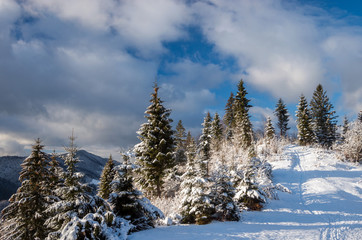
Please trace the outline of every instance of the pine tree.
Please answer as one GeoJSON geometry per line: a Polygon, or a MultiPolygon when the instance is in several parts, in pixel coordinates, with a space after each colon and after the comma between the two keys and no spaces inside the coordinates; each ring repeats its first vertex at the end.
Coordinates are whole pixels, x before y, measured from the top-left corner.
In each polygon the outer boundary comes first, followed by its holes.
{"type": "Polygon", "coordinates": [[[6,221],[6,228],[2,232],[5,234],[4,239],[22,239],[26,240],[31,239],[43,239],[46,237],[48,230],[44,224],[46,219],[44,212],[49,203],[48,196],[51,194],[49,186],[50,179],[49,166],[49,160],[46,154],[42,151],[44,147],[41,143],[40,139],[38,138],[32,148],[32,153],[21,165],[22,168],[19,179],[21,184],[16,193],[12,195],[9,200],[10,204],[2,212],[2,221],[6,221]]]}
{"type": "Polygon", "coordinates": [[[252,164],[250,164],[244,169],[243,174],[244,175],[241,181],[237,184],[236,189],[236,193],[234,199],[239,205],[240,209],[244,208],[252,210],[260,210],[262,207],[261,203],[267,202],[265,198],[261,193],[258,186],[255,182],[255,175],[254,170],[252,164]]]}
{"type": "Polygon", "coordinates": [[[156,196],[160,197],[162,193],[164,181],[164,177],[168,168],[174,167],[174,157],[173,159],[174,146],[173,131],[170,124],[172,121],[169,117],[170,111],[163,106],[158,94],[158,89],[157,82],[154,87],[154,92],[151,96],[151,104],[147,109],[146,114],[147,123],[142,124],[140,129],[138,132],[141,142],[137,144],[135,149],[137,162],[140,165],[138,182],[141,186],[148,196],[156,196]]]}
{"type": "Polygon", "coordinates": [[[335,111],[332,110],[333,106],[329,101],[329,99],[326,94],[321,84],[319,84],[313,94],[313,97],[310,104],[311,108],[312,125],[315,138],[316,142],[321,145],[328,148],[331,146],[336,139],[336,130],[335,111]]]}
{"type": "Polygon", "coordinates": [[[109,159],[106,164],[101,174],[99,187],[98,192],[98,196],[102,197],[104,199],[108,199],[111,192],[111,182],[113,181],[115,173],[114,166],[115,168],[115,165],[111,155],[110,155],[109,159]]]}
{"type": "Polygon", "coordinates": [[[271,140],[275,137],[275,130],[272,124],[271,118],[268,115],[267,120],[264,131],[265,138],[268,144],[269,144],[271,140]]]}
{"type": "Polygon", "coordinates": [[[212,136],[211,125],[212,119],[209,112],[208,112],[206,116],[202,125],[203,126],[202,133],[202,134],[199,139],[198,152],[199,157],[201,160],[201,171],[203,171],[202,175],[206,177],[210,176],[209,175],[209,163],[211,156],[211,144],[212,136]]]}
{"type": "Polygon", "coordinates": [[[176,150],[175,148],[176,156],[176,160],[175,158],[176,164],[182,164],[186,163],[185,148],[186,134],[185,129],[183,125],[181,120],[180,119],[176,127],[175,140],[176,150]]]}
{"type": "Polygon", "coordinates": [[[192,158],[188,160],[187,169],[185,173],[182,177],[181,192],[182,197],[181,208],[182,223],[187,223],[206,224],[212,221],[212,216],[215,212],[215,207],[212,202],[212,199],[210,189],[210,182],[208,178],[205,173],[205,164],[202,158],[201,159],[198,155],[193,162],[192,158]]]}
{"type": "Polygon", "coordinates": [[[111,193],[109,199],[112,211],[118,216],[130,221],[131,225],[130,232],[134,232],[150,228],[154,226],[154,222],[157,218],[162,217],[162,213],[155,207],[151,205],[148,199],[143,198],[142,193],[136,189],[133,184],[132,167],[129,161],[129,157],[124,154],[123,157],[123,162],[120,166],[118,172],[117,170],[114,176],[114,179],[111,184],[111,193]]]}
{"type": "Polygon", "coordinates": [[[233,105],[233,110],[235,122],[235,135],[234,139],[239,146],[246,150],[247,149],[252,146],[253,138],[252,124],[251,123],[249,114],[249,110],[252,106],[249,104],[250,100],[246,98],[247,92],[244,86],[243,80],[240,80],[238,87],[238,91],[235,98],[233,105]]]}
{"type": "Polygon", "coordinates": [[[342,135],[344,136],[347,132],[349,128],[349,122],[347,117],[345,116],[344,118],[342,130],[342,135]]]}
{"type": "Polygon", "coordinates": [[[226,138],[229,140],[231,140],[233,136],[233,131],[235,127],[235,126],[234,107],[233,107],[235,99],[233,94],[232,91],[225,107],[225,114],[223,118],[223,121],[226,127],[226,138]]]}
{"type": "Polygon", "coordinates": [[[224,162],[220,162],[222,163],[217,167],[213,177],[212,196],[213,205],[215,205],[215,210],[214,219],[221,221],[238,221],[240,218],[240,213],[239,209],[235,203],[234,204],[233,198],[235,194],[235,189],[231,181],[228,168],[224,162]]]}
{"type": "Polygon", "coordinates": [[[297,119],[298,139],[300,145],[304,146],[313,143],[313,132],[311,124],[311,118],[309,110],[307,101],[304,95],[303,94],[301,95],[296,115],[297,119]]]}
{"type": "Polygon", "coordinates": [[[49,178],[50,176],[49,186],[51,190],[52,188],[53,195],[55,195],[54,190],[55,189],[60,186],[63,182],[63,181],[61,178],[62,174],[64,174],[63,168],[60,167],[57,158],[58,158],[57,154],[53,151],[49,165],[50,165],[49,171],[50,175],[49,178]]]}
{"type": "Polygon", "coordinates": [[[89,213],[95,213],[102,202],[101,199],[91,197],[85,192],[90,189],[84,184],[79,182],[84,175],[76,171],[76,167],[79,159],[76,155],[78,149],[74,142],[75,138],[72,132],[72,136],[68,138],[70,139],[69,146],[65,147],[67,153],[63,158],[66,169],[62,177],[64,179],[64,183],[62,184],[54,191],[59,199],[58,201],[50,205],[45,212],[51,216],[46,220],[45,225],[53,231],[48,236],[49,239],[59,239],[62,232],[70,222],[77,222],[89,213]]]}
{"type": "Polygon", "coordinates": [[[219,115],[217,114],[219,113],[215,113],[214,118],[214,119],[211,124],[212,142],[212,149],[217,152],[220,151],[223,138],[223,130],[219,115]]]}
{"type": "Polygon", "coordinates": [[[287,135],[287,130],[291,129],[288,126],[289,117],[288,112],[286,106],[281,98],[280,98],[277,103],[276,108],[274,112],[278,120],[277,125],[280,130],[280,137],[286,137],[287,135]]]}

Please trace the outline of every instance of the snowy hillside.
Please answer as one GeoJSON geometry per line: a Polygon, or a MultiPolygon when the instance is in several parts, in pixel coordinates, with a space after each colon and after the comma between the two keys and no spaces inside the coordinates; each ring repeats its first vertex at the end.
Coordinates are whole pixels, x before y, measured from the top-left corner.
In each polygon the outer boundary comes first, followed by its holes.
{"type": "Polygon", "coordinates": [[[291,193],[279,192],[279,200],[271,200],[261,212],[243,212],[243,218],[241,222],[217,222],[207,225],[183,225],[157,228],[132,234],[128,239],[133,240],[154,240],[171,239],[176,240],[227,239],[349,239],[362,239],[362,166],[342,162],[336,158],[334,153],[319,149],[294,146],[287,146],[278,160],[271,162],[273,169],[273,180],[275,184],[280,183],[291,190],[291,193]]]}

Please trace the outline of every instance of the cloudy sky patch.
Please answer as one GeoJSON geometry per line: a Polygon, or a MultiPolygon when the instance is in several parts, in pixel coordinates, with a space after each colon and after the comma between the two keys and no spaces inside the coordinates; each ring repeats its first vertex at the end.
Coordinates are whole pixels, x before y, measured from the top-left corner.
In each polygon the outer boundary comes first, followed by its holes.
{"type": "MultiPolygon", "coordinates": [[[[136,131],[144,120],[144,112],[149,103],[153,84],[156,78],[161,88],[160,93],[166,107],[173,109],[172,116],[176,124],[181,118],[187,128],[197,135],[206,111],[217,112],[223,116],[223,109],[231,90],[235,93],[237,81],[243,78],[255,109],[251,111],[256,126],[262,122],[265,115],[270,115],[280,97],[290,106],[297,105],[301,92],[310,99],[317,84],[322,83],[341,117],[345,114],[353,119],[362,107],[362,85],[360,80],[362,59],[362,30],[357,9],[362,9],[361,5],[345,5],[322,1],[317,5],[312,1],[305,3],[278,0],[244,1],[201,0],[197,1],[159,0],[152,1],[142,0],[86,0],[32,0],[26,1],[0,0],[0,155],[26,155],[34,138],[41,137],[48,149],[61,149],[74,128],[79,146],[105,156],[137,143],[136,131]]],[[[289,114],[294,115],[295,108],[289,114]]]]}

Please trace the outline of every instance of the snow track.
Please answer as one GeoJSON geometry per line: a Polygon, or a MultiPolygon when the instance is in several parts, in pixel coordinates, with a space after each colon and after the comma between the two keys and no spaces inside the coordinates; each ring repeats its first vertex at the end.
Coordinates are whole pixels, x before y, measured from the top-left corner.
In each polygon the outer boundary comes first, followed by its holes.
{"type": "Polygon", "coordinates": [[[217,239],[294,239],[347,239],[362,240],[362,167],[337,160],[333,153],[319,149],[296,146],[287,146],[281,156],[279,161],[272,162],[273,168],[273,180],[275,184],[279,183],[291,190],[292,193],[279,192],[279,200],[273,200],[260,212],[244,212],[242,222],[217,222],[203,226],[189,225],[162,227],[133,234],[128,238],[132,240],[145,239],[151,240],[155,239],[159,240],[166,239],[182,240],[217,239]]]}

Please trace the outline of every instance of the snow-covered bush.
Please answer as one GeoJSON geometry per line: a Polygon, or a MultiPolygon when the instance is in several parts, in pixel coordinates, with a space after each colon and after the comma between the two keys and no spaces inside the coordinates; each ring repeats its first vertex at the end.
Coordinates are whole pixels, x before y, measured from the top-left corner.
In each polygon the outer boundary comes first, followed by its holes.
{"type": "Polygon", "coordinates": [[[343,134],[344,140],[340,145],[336,145],[335,148],[341,152],[345,160],[351,161],[354,162],[361,162],[362,160],[362,123],[358,121],[355,121],[350,124],[348,129],[344,135],[343,134]]]}
{"type": "Polygon", "coordinates": [[[56,239],[64,240],[85,239],[103,239],[126,240],[130,227],[128,221],[122,218],[118,217],[113,213],[109,211],[104,212],[99,210],[97,213],[90,213],[82,218],[75,216],[69,221],[63,229],[57,236],[52,236],[56,239]]]}

